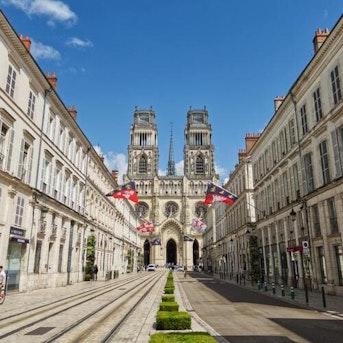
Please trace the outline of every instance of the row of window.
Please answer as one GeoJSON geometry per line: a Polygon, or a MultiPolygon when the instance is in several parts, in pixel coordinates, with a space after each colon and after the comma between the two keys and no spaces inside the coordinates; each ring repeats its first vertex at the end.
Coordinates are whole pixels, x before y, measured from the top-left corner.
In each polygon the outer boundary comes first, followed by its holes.
{"type": "MultiPolygon", "coordinates": [[[[256,183],[263,178],[292,148],[300,138],[296,134],[296,128],[294,119],[293,118],[288,121],[287,125],[280,129],[278,136],[272,142],[264,151],[259,158],[258,162],[255,163],[253,167],[254,173],[254,179],[256,183]]],[[[319,86],[312,92],[312,100],[314,111],[314,116],[313,120],[309,121],[306,101],[300,106],[300,122],[303,136],[309,132],[310,128],[309,124],[311,123],[314,128],[316,124],[323,119],[323,113],[330,113],[329,108],[325,112],[323,109],[323,102],[321,98],[321,91],[319,86]]],[[[333,102],[333,106],[335,106],[342,100],[341,87],[339,75],[339,69],[336,65],[330,73],[331,87],[333,102]]],[[[321,152],[324,156],[325,151],[321,152]]],[[[324,145],[322,148],[325,149],[324,145]]]]}
{"type": "MultiPolygon", "coordinates": [[[[57,115],[53,113],[51,109],[48,109],[48,113],[43,124],[43,131],[50,140],[54,142],[55,146],[59,148],[64,155],[79,169],[83,172],[85,171],[86,154],[84,149],[81,144],[77,142],[68,128],[62,123],[62,119],[57,115]]],[[[9,65],[6,85],[5,89],[7,94],[13,99],[15,95],[16,88],[19,83],[17,77],[19,74],[13,66],[9,65]]],[[[37,127],[41,125],[38,122],[39,118],[36,114],[37,107],[37,93],[30,89],[28,96],[26,113],[29,118],[37,123],[37,127]]],[[[42,99],[43,107],[48,105],[42,99]]],[[[0,153],[3,153],[0,145],[0,153]]],[[[47,108],[43,108],[43,113],[47,108]]],[[[46,97],[48,93],[44,95],[46,97]]]]}

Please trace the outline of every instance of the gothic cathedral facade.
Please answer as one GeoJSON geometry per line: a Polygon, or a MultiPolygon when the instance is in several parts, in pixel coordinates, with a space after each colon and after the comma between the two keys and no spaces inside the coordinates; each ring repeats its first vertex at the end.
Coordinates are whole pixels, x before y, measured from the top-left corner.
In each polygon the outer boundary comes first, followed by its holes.
{"type": "Polygon", "coordinates": [[[207,205],[202,204],[209,182],[218,182],[218,176],[215,171],[214,148],[212,141],[212,129],[208,119],[208,112],[206,108],[199,110],[190,109],[187,113],[187,122],[184,132],[184,164],[183,175],[176,175],[174,156],[173,135],[171,130],[168,165],[166,175],[159,175],[159,158],[158,131],[154,109],[143,110],[136,108],[134,112],[134,120],[130,130],[130,142],[128,148],[128,166],[127,173],[124,177],[124,182],[134,181],[137,189],[139,202],[135,207],[142,222],[151,220],[155,228],[153,233],[140,233],[140,244],[142,256],[141,260],[144,265],[151,263],[161,266],[184,265],[190,270],[195,265],[202,267],[202,250],[203,244],[202,235],[191,229],[193,218],[204,219],[208,209],[207,205]]]}

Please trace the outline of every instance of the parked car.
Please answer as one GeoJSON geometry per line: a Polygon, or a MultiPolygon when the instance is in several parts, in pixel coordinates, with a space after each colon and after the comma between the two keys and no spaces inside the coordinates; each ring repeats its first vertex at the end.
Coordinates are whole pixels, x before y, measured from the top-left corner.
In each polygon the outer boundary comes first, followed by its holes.
{"type": "Polygon", "coordinates": [[[146,270],[149,271],[156,271],[156,266],[154,264],[150,264],[148,265],[146,270]]]}
{"type": "Polygon", "coordinates": [[[184,271],[184,267],[182,266],[178,266],[176,270],[178,271],[182,271],[183,272],[184,271]]]}

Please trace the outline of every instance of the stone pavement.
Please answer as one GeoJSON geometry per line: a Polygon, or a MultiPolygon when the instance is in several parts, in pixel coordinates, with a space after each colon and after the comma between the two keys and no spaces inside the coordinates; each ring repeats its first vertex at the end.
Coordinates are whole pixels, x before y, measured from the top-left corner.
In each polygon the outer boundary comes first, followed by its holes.
{"type": "MultiPolygon", "coordinates": [[[[294,303],[305,308],[326,312],[343,318],[343,297],[328,295],[323,296],[321,292],[308,291],[308,303],[306,299],[305,291],[300,289],[295,289],[294,300],[292,297],[289,288],[286,288],[283,296],[280,286],[275,286],[275,294],[271,285],[267,285],[267,289],[263,286],[259,287],[255,284],[253,285],[248,281],[244,284],[237,284],[236,280],[232,280],[220,279],[224,282],[232,283],[240,287],[248,288],[256,292],[260,292],[272,297],[277,297],[286,302],[294,303]]],[[[103,283],[99,282],[86,283],[86,282],[58,288],[38,290],[26,293],[14,293],[10,292],[5,302],[1,307],[0,318],[11,313],[14,313],[27,305],[31,305],[35,303],[43,303],[51,301],[51,298],[57,299],[66,295],[76,293],[83,289],[88,289],[92,284],[95,288],[97,283],[103,283]]],[[[192,331],[206,331],[216,338],[219,336],[213,329],[196,314],[188,300],[182,288],[182,284],[178,279],[183,279],[183,273],[175,272],[175,297],[180,306],[180,311],[189,311],[192,317],[192,331]]],[[[144,325],[140,330],[139,337],[134,341],[137,343],[148,343],[150,335],[156,332],[155,325],[155,318],[160,302],[160,298],[165,280],[160,283],[160,290],[145,304],[148,308],[144,316],[144,325]]],[[[189,272],[189,277],[195,277],[200,274],[196,272],[189,272]]],[[[132,326],[125,329],[129,331],[138,329],[132,326]]],[[[219,279],[216,275],[212,276],[202,272],[201,274],[219,279]]],[[[120,342],[128,342],[128,340],[123,338],[120,342]]],[[[120,279],[122,280],[129,276],[124,275],[120,279]]]]}
{"type": "MultiPolygon", "coordinates": [[[[273,290],[273,284],[254,284],[250,281],[241,282],[237,283],[236,280],[232,280],[224,279],[220,278],[223,281],[231,283],[236,285],[240,287],[244,287],[260,292],[267,294],[265,295],[273,296],[277,297],[287,302],[294,303],[305,308],[320,311],[328,312],[328,313],[337,315],[343,318],[343,296],[337,296],[325,294],[323,292],[307,291],[307,296],[304,289],[295,288],[293,297],[290,287],[286,286],[284,288],[284,293],[282,290],[280,285],[275,285],[273,290]]],[[[213,277],[219,279],[218,275],[213,275],[213,277]]]]}

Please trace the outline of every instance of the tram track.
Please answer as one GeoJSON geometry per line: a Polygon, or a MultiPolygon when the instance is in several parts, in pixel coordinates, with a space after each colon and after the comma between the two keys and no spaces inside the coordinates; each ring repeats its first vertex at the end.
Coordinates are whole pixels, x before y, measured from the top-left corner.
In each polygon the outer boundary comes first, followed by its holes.
{"type": "Polygon", "coordinates": [[[109,342],[117,330],[135,306],[137,306],[165,274],[161,273],[148,274],[122,281],[117,284],[108,285],[82,292],[56,300],[49,304],[40,305],[24,311],[1,318],[0,323],[1,332],[0,339],[3,342],[13,342],[13,339],[20,340],[27,342],[38,342],[32,333],[40,329],[51,329],[41,336],[39,342],[56,342],[60,340],[62,342],[80,342],[80,336],[95,335],[97,327],[104,327],[103,323],[112,317],[112,326],[103,331],[109,338],[104,338],[103,342],[109,342]],[[123,307],[129,307],[129,310],[123,311],[123,307]],[[131,302],[134,301],[131,305],[126,305],[131,302]],[[75,321],[70,319],[75,317],[75,321]]]}

